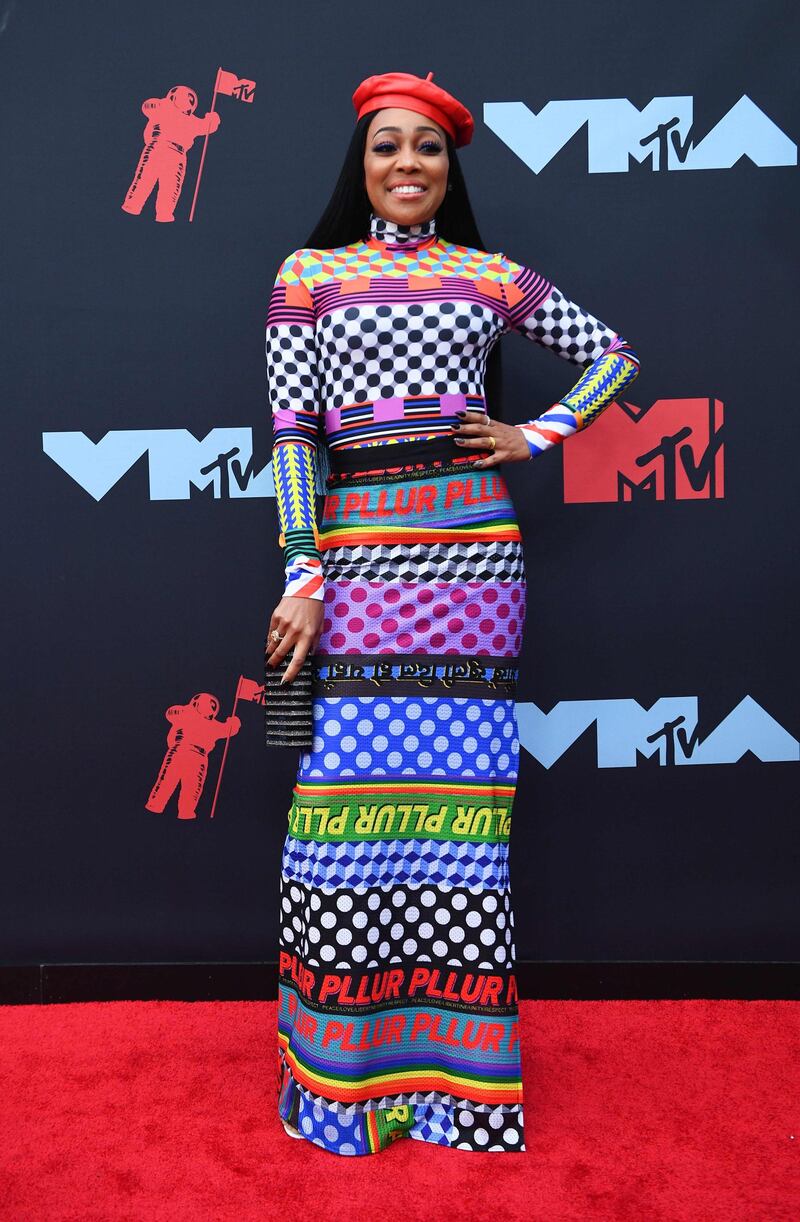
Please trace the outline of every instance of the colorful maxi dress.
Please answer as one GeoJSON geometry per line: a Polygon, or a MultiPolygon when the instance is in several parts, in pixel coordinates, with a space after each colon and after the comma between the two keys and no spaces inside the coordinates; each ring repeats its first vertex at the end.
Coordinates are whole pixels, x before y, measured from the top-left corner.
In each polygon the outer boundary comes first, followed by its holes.
{"type": "Polygon", "coordinates": [[[409,227],[372,214],[365,239],[333,250],[298,249],[282,262],[274,284],[266,324],[267,371],[273,427],[273,470],[286,573],[285,594],[324,600],[324,629],[314,655],[314,742],[300,754],[281,865],[278,1028],[279,1114],[319,1147],[348,1156],[378,1152],[400,1136],[474,1151],[524,1150],[523,1099],[508,850],[519,754],[514,695],[525,616],[525,581],[521,536],[501,468],[470,469],[480,451],[467,447],[452,457],[408,459],[408,445],[451,436],[458,411],[482,410],[486,355],[504,333],[514,330],[585,370],[564,398],[521,427],[533,458],[587,425],[638,375],[638,358],[621,336],[569,299],[544,277],[506,256],[452,244],[437,234],[435,219],[409,227]],[[336,472],[336,451],[352,451],[336,472]],[[317,523],[316,492],[326,497],[317,523]]]}

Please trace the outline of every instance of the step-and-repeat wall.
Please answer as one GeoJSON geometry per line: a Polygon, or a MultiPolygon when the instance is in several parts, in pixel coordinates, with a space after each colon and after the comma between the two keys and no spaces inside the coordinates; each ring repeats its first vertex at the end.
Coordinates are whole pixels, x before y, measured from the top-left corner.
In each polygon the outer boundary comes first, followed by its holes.
{"type": "MultiPolygon", "coordinates": [[[[5,724],[0,867],[0,962],[252,961],[276,959],[279,863],[298,753],[265,746],[261,691],[265,629],[283,588],[262,347],[268,297],[280,261],[304,243],[331,194],[355,120],[350,94],[366,75],[388,71],[429,72],[473,110],[476,137],[459,155],[484,244],[536,269],[627,338],[641,358],[642,375],[593,427],[533,462],[505,468],[523,532],[529,595],[518,704],[520,773],[510,841],[517,955],[522,960],[788,960],[797,958],[797,687],[796,668],[798,83],[796,5],[749,0],[741,5],[519,4],[242,3],[11,4],[0,29],[5,266],[3,375],[5,724]]],[[[514,334],[503,339],[506,421],[530,419],[572,387],[581,370],[514,334]]]]}

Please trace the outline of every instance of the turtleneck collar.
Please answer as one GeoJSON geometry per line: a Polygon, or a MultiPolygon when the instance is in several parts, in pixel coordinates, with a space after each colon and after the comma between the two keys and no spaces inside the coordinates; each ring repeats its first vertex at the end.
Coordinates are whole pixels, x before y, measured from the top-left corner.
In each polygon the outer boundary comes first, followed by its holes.
{"type": "Polygon", "coordinates": [[[379,245],[382,250],[403,252],[412,251],[422,246],[430,246],[436,237],[435,217],[414,225],[406,225],[379,216],[371,211],[370,220],[369,240],[372,245],[379,245]]]}

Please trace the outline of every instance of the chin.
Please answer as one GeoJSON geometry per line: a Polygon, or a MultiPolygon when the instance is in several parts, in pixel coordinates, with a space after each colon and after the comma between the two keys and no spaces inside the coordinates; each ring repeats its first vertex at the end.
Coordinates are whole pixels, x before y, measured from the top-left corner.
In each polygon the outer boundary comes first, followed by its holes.
{"type": "Polygon", "coordinates": [[[426,191],[424,195],[419,198],[415,197],[407,202],[398,201],[397,197],[388,192],[386,194],[386,210],[396,214],[388,219],[394,219],[400,222],[410,224],[419,223],[431,216],[430,197],[430,192],[426,191]]]}

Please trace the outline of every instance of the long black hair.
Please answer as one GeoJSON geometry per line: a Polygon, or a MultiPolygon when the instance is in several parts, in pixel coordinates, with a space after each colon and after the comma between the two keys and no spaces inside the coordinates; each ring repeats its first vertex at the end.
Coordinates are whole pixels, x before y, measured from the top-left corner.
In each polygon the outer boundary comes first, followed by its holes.
{"type": "MultiPolygon", "coordinates": [[[[358,120],[347,149],[339,176],[327,205],[305,244],[305,248],[322,250],[355,243],[368,236],[372,207],[365,188],[363,163],[367,132],[374,112],[369,112],[358,120]]],[[[476,223],[456,149],[451,136],[444,131],[449,162],[448,188],[435,216],[437,236],[452,243],[480,250],[486,249],[476,223]]],[[[502,383],[501,344],[496,341],[487,359],[484,391],[490,416],[498,420],[502,419],[502,383]]]]}

